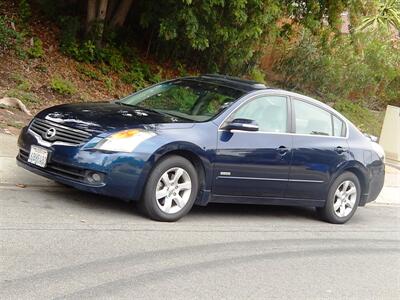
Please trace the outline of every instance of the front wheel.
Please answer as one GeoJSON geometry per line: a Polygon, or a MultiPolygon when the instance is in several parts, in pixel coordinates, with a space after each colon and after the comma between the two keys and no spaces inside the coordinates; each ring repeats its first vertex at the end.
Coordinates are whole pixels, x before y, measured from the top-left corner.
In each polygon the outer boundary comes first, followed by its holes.
{"type": "Polygon", "coordinates": [[[149,217],[155,220],[171,222],[179,219],[188,213],[193,205],[196,199],[198,191],[198,175],[193,165],[186,159],[182,157],[173,155],[175,156],[169,156],[163,159],[155,166],[150,175],[146,184],[143,197],[140,203],[143,210],[149,217]]]}
{"type": "Polygon", "coordinates": [[[358,206],[360,198],[361,190],[359,181],[356,175],[350,172],[344,172],[333,182],[330,188],[326,202],[324,207],[320,208],[317,208],[317,212],[322,219],[328,222],[336,224],[342,224],[348,222],[354,214],[358,206]]]}

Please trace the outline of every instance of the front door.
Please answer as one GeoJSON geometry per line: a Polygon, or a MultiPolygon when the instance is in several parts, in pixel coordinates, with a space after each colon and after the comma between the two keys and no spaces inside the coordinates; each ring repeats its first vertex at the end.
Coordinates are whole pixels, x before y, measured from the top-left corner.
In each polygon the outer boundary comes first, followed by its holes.
{"type": "Polygon", "coordinates": [[[287,184],[292,152],[292,135],[287,134],[288,128],[288,99],[283,96],[261,96],[243,104],[240,108],[233,112],[226,122],[239,118],[251,119],[259,125],[259,131],[254,132],[234,130],[230,131],[220,130],[218,136],[217,154],[214,166],[214,176],[213,193],[216,197],[221,196],[231,196],[234,203],[234,197],[244,198],[248,197],[261,198],[269,197],[276,198],[282,198],[287,184]]]}

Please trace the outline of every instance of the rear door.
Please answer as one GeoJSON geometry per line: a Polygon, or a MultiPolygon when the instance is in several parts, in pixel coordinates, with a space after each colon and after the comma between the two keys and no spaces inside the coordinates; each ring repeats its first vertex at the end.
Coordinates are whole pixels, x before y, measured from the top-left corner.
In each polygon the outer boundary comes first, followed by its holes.
{"type": "Polygon", "coordinates": [[[346,126],[344,121],[329,111],[321,107],[307,101],[298,99],[292,99],[292,111],[293,117],[292,121],[294,133],[293,138],[293,154],[288,186],[284,197],[296,199],[325,200],[328,188],[330,183],[331,175],[339,168],[341,164],[348,160],[348,145],[346,137],[346,126]]]}

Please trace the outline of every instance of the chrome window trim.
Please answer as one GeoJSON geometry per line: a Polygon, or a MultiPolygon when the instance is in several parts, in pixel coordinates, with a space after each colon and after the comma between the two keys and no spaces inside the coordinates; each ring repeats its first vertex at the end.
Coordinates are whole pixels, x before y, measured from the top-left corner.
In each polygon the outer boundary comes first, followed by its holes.
{"type": "MultiPolygon", "coordinates": [[[[336,138],[346,139],[346,137],[327,136],[321,135],[304,134],[288,133],[267,132],[268,131],[250,131],[234,130],[230,130],[233,132],[244,132],[254,134],[268,134],[279,135],[283,135],[302,136],[317,137],[332,138],[336,138]]],[[[227,131],[223,129],[222,129],[218,129],[218,131],[227,131]]]]}
{"type": "MultiPolygon", "coordinates": [[[[251,101],[255,98],[266,96],[279,96],[287,98],[291,102],[294,98],[308,103],[326,111],[335,116],[342,121],[343,121],[346,127],[346,135],[342,137],[334,136],[317,135],[307,134],[300,134],[289,132],[282,132],[280,133],[264,131],[249,131],[231,130],[237,132],[268,134],[293,135],[291,136],[311,136],[309,137],[344,139],[349,139],[349,126],[348,121],[337,112],[330,107],[328,105],[326,109],[324,106],[325,104],[309,97],[295,93],[276,90],[267,92],[259,93],[252,95],[241,103],[228,114],[222,121],[218,127],[218,131],[227,131],[222,128],[228,118],[238,109],[243,105],[251,101]]],[[[291,118],[292,114],[291,108],[290,110],[291,118]]]]}

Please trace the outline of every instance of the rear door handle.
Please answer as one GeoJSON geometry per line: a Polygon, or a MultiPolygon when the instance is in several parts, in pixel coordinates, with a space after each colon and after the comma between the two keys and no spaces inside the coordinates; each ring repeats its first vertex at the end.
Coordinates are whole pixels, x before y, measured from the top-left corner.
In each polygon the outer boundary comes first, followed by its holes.
{"type": "Polygon", "coordinates": [[[340,154],[343,153],[347,151],[346,148],[339,146],[338,145],[335,149],[336,152],[340,154]]]}
{"type": "Polygon", "coordinates": [[[279,147],[275,149],[282,155],[286,154],[289,150],[287,147],[283,146],[279,146],[279,147]]]}

